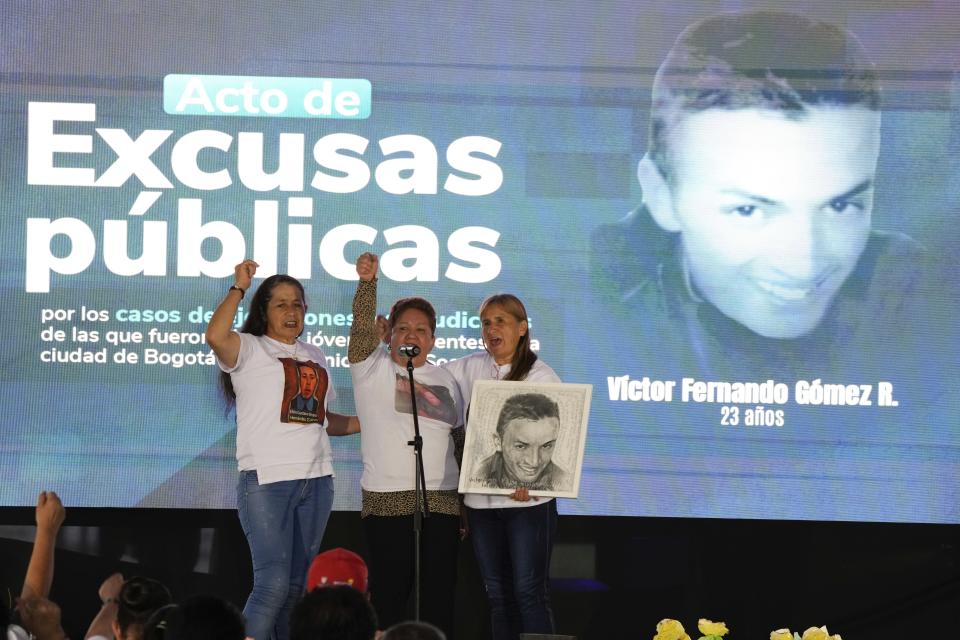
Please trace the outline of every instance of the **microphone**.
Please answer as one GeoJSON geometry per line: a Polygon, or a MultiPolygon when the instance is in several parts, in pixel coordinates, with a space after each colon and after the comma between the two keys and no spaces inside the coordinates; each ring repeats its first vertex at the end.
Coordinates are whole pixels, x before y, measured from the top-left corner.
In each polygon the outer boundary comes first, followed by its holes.
{"type": "Polygon", "coordinates": [[[403,344],[398,347],[398,351],[400,354],[409,358],[413,358],[417,356],[422,352],[419,346],[412,344],[403,344]]]}

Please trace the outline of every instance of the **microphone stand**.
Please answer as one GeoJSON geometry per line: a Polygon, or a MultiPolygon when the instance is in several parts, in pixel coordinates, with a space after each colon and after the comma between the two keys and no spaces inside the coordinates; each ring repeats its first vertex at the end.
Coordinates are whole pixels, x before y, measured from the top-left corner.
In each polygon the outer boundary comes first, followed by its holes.
{"type": "Polygon", "coordinates": [[[415,503],[413,516],[414,548],[414,621],[420,621],[421,548],[422,518],[429,517],[430,513],[426,491],[425,475],[422,456],[422,447],[423,443],[419,428],[418,416],[413,371],[414,373],[413,357],[408,356],[406,367],[408,374],[413,414],[414,432],[414,439],[406,443],[414,448],[415,460],[415,503]]]}

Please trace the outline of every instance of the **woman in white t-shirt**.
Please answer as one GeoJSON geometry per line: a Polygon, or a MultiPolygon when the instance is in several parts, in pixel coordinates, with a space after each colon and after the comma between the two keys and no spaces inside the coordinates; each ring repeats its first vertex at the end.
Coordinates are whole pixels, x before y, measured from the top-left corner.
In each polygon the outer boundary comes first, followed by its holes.
{"type": "Polygon", "coordinates": [[[358,415],[364,429],[361,435],[362,473],[362,522],[370,553],[370,594],[382,629],[410,618],[406,605],[413,585],[414,557],[415,456],[409,442],[414,439],[413,413],[407,367],[408,356],[400,352],[402,344],[420,351],[412,357],[419,429],[423,442],[422,455],[430,517],[422,519],[421,554],[421,618],[438,626],[452,639],[459,536],[458,465],[454,455],[454,438],[462,437],[461,419],[462,404],[457,383],[450,373],[426,361],[434,343],[436,312],[424,298],[401,298],[390,311],[386,350],[375,322],[378,257],[366,252],[357,260],[358,286],[353,302],[353,316],[348,353],[358,415]]]}
{"type": "MultiPolygon", "coordinates": [[[[493,640],[516,640],[520,633],[554,633],[554,627],[549,595],[549,565],[558,518],[555,499],[531,500],[527,487],[518,486],[512,496],[468,494],[464,498],[473,545],[490,604],[493,640]]],[[[483,340],[486,351],[449,362],[443,367],[455,375],[465,401],[469,402],[476,380],[495,380],[555,383],[561,381],[556,373],[531,350],[526,308],[515,295],[497,294],[487,298],[480,306],[483,340]]]]}
{"type": "Polygon", "coordinates": [[[306,302],[302,284],[290,276],[278,274],[263,280],[250,302],[248,315],[239,332],[232,330],[235,315],[259,265],[249,259],[235,267],[235,282],[210,319],[205,338],[217,356],[224,393],[229,403],[236,403],[238,468],[240,472],[237,490],[238,514],[252,554],[254,585],[243,612],[247,622],[247,634],[257,640],[288,639],[290,611],[304,592],[307,570],[320,545],[333,502],[332,455],[328,435],[344,435],[360,432],[357,418],[330,412],[327,406],[336,396],[323,353],[315,346],[297,339],[303,331],[306,302]]]}

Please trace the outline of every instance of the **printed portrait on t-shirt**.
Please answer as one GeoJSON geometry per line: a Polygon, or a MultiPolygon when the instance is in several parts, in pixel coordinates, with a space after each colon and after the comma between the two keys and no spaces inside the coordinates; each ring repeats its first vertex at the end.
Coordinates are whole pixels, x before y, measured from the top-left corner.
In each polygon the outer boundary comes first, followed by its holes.
{"type": "MultiPolygon", "coordinates": [[[[428,385],[415,381],[417,412],[419,416],[429,418],[443,422],[452,426],[457,426],[459,421],[459,413],[455,402],[449,390],[441,385],[428,385]]],[[[396,379],[395,409],[402,413],[412,414],[409,379],[398,373],[396,379]]]]}
{"type": "Polygon", "coordinates": [[[324,423],[325,411],[324,401],[329,383],[327,370],[311,360],[302,362],[289,358],[281,358],[280,361],[283,366],[285,383],[281,412],[281,422],[305,424],[324,423]]]}

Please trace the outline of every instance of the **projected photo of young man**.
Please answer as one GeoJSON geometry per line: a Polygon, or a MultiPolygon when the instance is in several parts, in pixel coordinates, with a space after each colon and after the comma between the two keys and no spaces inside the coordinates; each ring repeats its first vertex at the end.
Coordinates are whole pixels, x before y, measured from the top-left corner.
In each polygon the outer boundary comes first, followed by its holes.
{"type": "Polygon", "coordinates": [[[853,34],[830,24],[789,12],[722,13],[684,29],[654,77],[647,152],[637,166],[644,202],[620,222],[598,228],[592,237],[597,292],[635,324],[650,364],[663,356],[676,364],[671,374],[708,375],[728,380],[777,378],[789,381],[806,374],[851,376],[896,365],[898,344],[880,344],[878,336],[896,337],[918,317],[933,326],[938,312],[925,297],[923,277],[931,259],[917,243],[902,233],[877,230],[873,223],[876,176],[881,143],[881,97],[878,74],[865,49],[853,34]]]}

